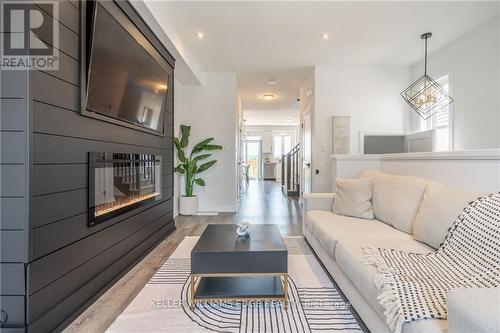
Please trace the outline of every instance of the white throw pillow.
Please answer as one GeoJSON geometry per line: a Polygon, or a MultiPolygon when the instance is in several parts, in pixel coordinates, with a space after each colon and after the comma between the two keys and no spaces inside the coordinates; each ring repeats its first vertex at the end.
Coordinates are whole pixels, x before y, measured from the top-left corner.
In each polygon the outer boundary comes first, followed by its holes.
{"type": "Polygon", "coordinates": [[[372,182],[370,178],[360,179],[349,179],[335,178],[336,186],[336,190],[335,199],[333,205],[333,211],[335,214],[367,219],[373,219],[374,217],[371,201],[372,197],[372,182]]]}
{"type": "Polygon", "coordinates": [[[421,201],[426,187],[430,181],[422,178],[389,174],[374,170],[365,170],[360,177],[365,178],[371,178],[373,182],[372,186],[373,190],[372,206],[375,218],[409,234],[413,234],[413,224],[421,201]]]}
{"type": "Polygon", "coordinates": [[[463,210],[468,204],[481,196],[481,194],[452,188],[436,183],[430,183],[427,187],[416,217],[414,225],[414,233],[415,239],[424,243],[436,249],[440,247],[448,233],[449,229],[463,210]]]}

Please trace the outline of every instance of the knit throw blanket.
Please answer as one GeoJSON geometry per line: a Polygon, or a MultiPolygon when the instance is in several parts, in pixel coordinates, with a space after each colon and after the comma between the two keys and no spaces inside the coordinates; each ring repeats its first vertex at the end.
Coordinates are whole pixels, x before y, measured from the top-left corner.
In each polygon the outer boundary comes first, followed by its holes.
{"type": "Polygon", "coordinates": [[[419,254],[390,249],[384,249],[372,247],[364,247],[365,257],[365,263],[375,265],[378,272],[374,282],[380,291],[378,298],[379,303],[383,306],[387,324],[394,332],[399,333],[404,323],[421,319],[438,318],[447,319],[446,292],[455,288],[488,288],[500,286],[500,194],[492,194],[478,199],[466,207],[451,227],[442,245],[437,251],[427,254],[419,254]]]}

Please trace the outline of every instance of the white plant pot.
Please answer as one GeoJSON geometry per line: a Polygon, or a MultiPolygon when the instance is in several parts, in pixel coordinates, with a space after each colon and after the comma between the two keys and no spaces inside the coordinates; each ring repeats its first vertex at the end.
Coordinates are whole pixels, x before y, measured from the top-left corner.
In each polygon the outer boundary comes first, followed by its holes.
{"type": "Polygon", "coordinates": [[[191,197],[181,196],[179,199],[179,213],[182,215],[193,215],[197,213],[198,211],[198,197],[196,196],[191,197]]]}

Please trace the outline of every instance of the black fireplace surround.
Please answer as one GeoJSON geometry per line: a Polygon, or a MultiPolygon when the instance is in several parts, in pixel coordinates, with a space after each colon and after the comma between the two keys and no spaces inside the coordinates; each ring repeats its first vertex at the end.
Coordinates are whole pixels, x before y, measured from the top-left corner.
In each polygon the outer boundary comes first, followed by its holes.
{"type": "Polygon", "coordinates": [[[161,189],[161,156],[150,154],[116,153],[98,152],[89,152],[89,204],[88,225],[92,226],[123,213],[144,205],[148,205],[162,198],[161,189]]]}

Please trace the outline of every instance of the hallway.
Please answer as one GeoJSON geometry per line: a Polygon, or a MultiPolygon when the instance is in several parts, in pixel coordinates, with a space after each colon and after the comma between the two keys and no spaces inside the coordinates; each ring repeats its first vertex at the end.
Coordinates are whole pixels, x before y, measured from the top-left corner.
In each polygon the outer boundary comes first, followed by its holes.
{"type": "Polygon", "coordinates": [[[250,180],[248,188],[243,193],[240,199],[238,210],[234,218],[234,223],[247,222],[254,224],[278,224],[283,235],[302,235],[302,215],[300,201],[296,198],[288,198],[281,192],[281,183],[274,181],[250,180]]]}

